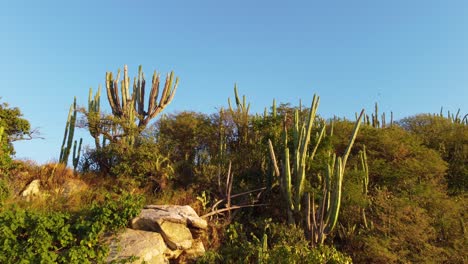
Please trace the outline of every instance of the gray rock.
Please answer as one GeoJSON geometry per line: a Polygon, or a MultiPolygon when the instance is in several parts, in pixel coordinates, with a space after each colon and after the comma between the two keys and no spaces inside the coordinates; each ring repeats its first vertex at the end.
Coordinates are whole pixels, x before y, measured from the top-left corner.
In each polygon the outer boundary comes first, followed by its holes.
{"type": "Polygon", "coordinates": [[[26,186],[24,190],[21,192],[21,196],[27,200],[28,201],[29,201],[34,197],[39,196],[41,195],[40,190],[40,180],[36,180],[38,179],[34,180],[26,186]]]}
{"type": "Polygon", "coordinates": [[[110,253],[107,259],[107,262],[123,260],[133,257],[138,258],[131,263],[141,263],[144,261],[149,264],[169,263],[165,255],[168,249],[160,233],[143,231],[140,230],[127,229],[115,238],[111,239],[109,249],[110,247],[110,253]]]}
{"type": "Polygon", "coordinates": [[[69,179],[63,184],[62,195],[65,197],[69,197],[75,194],[83,191],[87,189],[87,185],[84,181],[76,179],[69,179]]]}
{"type": "Polygon", "coordinates": [[[188,205],[184,206],[172,205],[147,205],[143,211],[143,215],[147,216],[152,214],[151,218],[156,218],[177,223],[185,223],[188,227],[192,228],[207,229],[207,223],[205,219],[200,218],[194,210],[188,205]],[[153,211],[146,211],[151,210],[153,211]]]}
{"type": "Polygon", "coordinates": [[[191,248],[193,239],[190,230],[183,224],[170,222],[168,221],[158,220],[161,235],[163,236],[164,240],[169,248],[173,250],[181,249],[184,250],[191,248]]]}
{"type": "Polygon", "coordinates": [[[185,250],[183,257],[185,259],[193,260],[204,255],[206,251],[202,241],[198,240],[194,240],[190,249],[185,250]]]}

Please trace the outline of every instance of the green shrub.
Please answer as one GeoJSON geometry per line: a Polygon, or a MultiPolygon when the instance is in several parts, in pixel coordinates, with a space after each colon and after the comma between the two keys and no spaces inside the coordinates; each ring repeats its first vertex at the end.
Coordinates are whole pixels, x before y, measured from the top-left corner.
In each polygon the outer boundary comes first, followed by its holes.
{"type": "Polygon", "coordinates": [[[0,206],[10,195],[10,193],[7,182],[5,180],[1,179],[0,180],[0,206]]]}
{"type": "Polygon", "coordinates": [[[224,263],[323,263],[351,263],[351,258],[336,250],[335,248],[323,245],[318,247],[312,248],[304,236],[304,232],[300,227],[277,223],[273,223],[269,220],[266,220],[263,225],[263,235],[255,235],[255,230],[249,234],[244,225],[237,222],[229,226],[226,232],[227,241],[222,247],[219,252],[224,263]]]}
{"type": "Polygon", "coordinates": [[[0,212],[0,256],[0,263],[101,263],[105,260],[108,250],[101,240],[106,232],[118,230],[126,226],[129,219],[136,216],[141,208],[143,198],[127,194],[123,194],[115,200],[108,195],[102,204],[93,203],[89,208],[75,215],[61,212],[41,212],[29,211],[15,207],[0,212]]]}

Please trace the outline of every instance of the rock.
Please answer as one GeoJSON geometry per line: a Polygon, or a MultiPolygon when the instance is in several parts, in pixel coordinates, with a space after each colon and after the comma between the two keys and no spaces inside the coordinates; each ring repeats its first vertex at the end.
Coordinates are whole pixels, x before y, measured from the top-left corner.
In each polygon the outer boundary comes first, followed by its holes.
{"type": "Polygon", "coordinates": [[[193,238],[191,233],[189,227],[196,229],[207,229],[207,222],[199,217],[193,209],[189,206],[163,205],[148,205],[141,211],[140,215],[131,221],[131,226],[133,229],[157,232],[160,232],[170,249],[187,249],[191,247],[193,238]]]}
{"type": "Polygon", "coordinates": [[[40,196],[40,180],[34,180],[30,183],[29,183],[21,193],[21,196],[27,200],[28,201],[30,201],[33,197],[38,196],[40,196]]]}
{"type": "Polygon", "coordinates": [[[118,238],[120,242],[116,243],[115,241],[111,243],[111,254],[109,261],[116,260],[120,260],[133,255],[140,257],[139,262],[144,261],[148,263],[166,263],[170,260],[175,263],[182,263],[185,261],[191,261],[204,254],[205,250],[204,246],[200,239],[196,239],[203,233],[207,227],[206,221],[200,218],[190,206],[158,205],[150,205],[145,207],[138,216],[131,221],[131,225],[132,229],[128,229],[122,234],[118,238]],[[118,254],[115,248],[123,248],[118,254]],[[156,237],[151,238],[152,234],[156,237]],[[156,243],[158,246],[151,244],[156,243]],[[164,246],[158,245],[164,244],[164,246]]]}
{"type": "Polygon", "coordinates": [[[148,228],[155,230],[154,227],[151,227],[151,222],[154,223],[156,219],[160,219],[171,222],[176,223],[186,224],[190,228],[207,229],[207,223],[205,219],[200,218],[194,210],[188,205],[184,206],[170,205],[147,205],[140,215],[132,221],[132,225],[140,226],[148,228]]]}
{"type": "Polygon", "coordinates": [[[139,258],[131,263],[140,263],[144,262],[150,264],[170,263],[165,256],[168,249],[160,233],[129,229],[127,228],[124,232],[120,234],[115,238],[111,239],[110,246],[110,253],[107,262],[123,260],[134,256],[139,258]]]}
{"type": "Polygon", "coordinates": [[[83,191],[86,190],[87,186],[87,184],[81,180],[75,179],[69,179],[65,181],[61,189],[62,196],[67,198],[75,194],[83,191]]]}
{"type": "Polygon", "coordinates": [[[205,253],[205,249],[203,244],[201,240],[195,240],[194,242],[193,240],[192,247],[189,249],[185,250],[184,254],[182,257],[185,259],[193,260],[204,255],[205,253]]]}
{"type": "Polygon", "coordinates": [[[184,249],[182,250],[188,249],[192,247],[192,241],[193,239],[190,231],[184,224],[169,222],[170,221],[157,220],[160,228],[160,232],[164,239],[168,247],[173,250],[180,249],[184,249]]]}

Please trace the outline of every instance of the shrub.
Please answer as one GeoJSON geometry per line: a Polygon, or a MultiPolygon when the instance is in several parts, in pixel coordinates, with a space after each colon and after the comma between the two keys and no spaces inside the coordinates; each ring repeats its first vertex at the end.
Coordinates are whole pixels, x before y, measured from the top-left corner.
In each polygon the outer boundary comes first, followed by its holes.
{"type": "Polygon", "coordinates": [[[326,245],[312,248],[304,235],[304,231],[300,228],[296,226],[277,223],[272,223],[271,220],[267,220],[259,226],[263,226],[263,234],[258,235],[258,228],[249,234],[244,225],[237,222],[229,226],[226,232],[227,241],[222,247],[219,252],[224,263],[351,263],[351,258],[338,251],[334,248],[326,245]]]}
{"type": "Polygon", "coordinates": [[[100,263],[104,261],[108,251],[106,247],[101,240],[106,232],[118,230],[126,226],[129,219],[136,216],[140,211],[142,204],[142,197],[132,196],[128,194],[124,194],[114,200],[109,196],[100,204],[94,203],[90,207],[75,215],[61,212],[41,212],[29,211],[15,207],[0,212],[0,249],[2,253],[0,257],[0,263],[100,263]]]}

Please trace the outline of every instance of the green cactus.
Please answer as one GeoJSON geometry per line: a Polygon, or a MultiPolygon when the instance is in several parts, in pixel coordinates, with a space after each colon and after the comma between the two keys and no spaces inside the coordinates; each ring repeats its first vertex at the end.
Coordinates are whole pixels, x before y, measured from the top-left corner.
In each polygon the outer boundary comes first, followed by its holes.
{"type": "MultiPolygon", "coordinates": [[[[282,166],[283,170],[280,174],[272,142],[269,140],[269,146],[270,156],[275,168],[276,174],[281,177],[280,180],[283,193],[286,199],[286,203],[288,208],[288,222],[291,224],[295,224],[294,215],[299,215],[301,208],[301,201],[304,194],[305,177],[307,161],[313,160],[317,148],[320,143],[321,137],[318,138],[313,153],[308,153],[308,148],[310,141],[311,132],[313,127],[320,98],[314,95],[313,99],[307,120],[304,122],[300,122],[299,117],[299,111],[295,110],[294,124],[292,133],[293,135],[293,157],[291,161],[288,143],[288,135],[286,125],[285,123],[283,127],[283,134],[282,138],[283,144],[283,158],[282,166]],[[290,168],[292,163],[293,169],[290,168]]],[[[325,125],[320,134],[322,135],[325,128],[325,125]]]]}
{"type": "Polygon", "coordinates": [[[125,64],[123,80],[120,81],[120,68],[117,73],[117,78],[114,79],[112,72],[106,72],[106,83],[107,97],[112,110],[112,115],[126,122],[127,128],[124,124],[124,130],[133,129],[134,121],[138,119],[138,131],[142,131],[146,127],[150,120],[154,118],[171,102],[175,95],[179,80],[172,72],[166,76],[165,84],[158,103],[160,84],[160,76],[155,70],[152,78],[151,89],[148,100],[148,106],[145,111],[145,91],[146,81],[141,64],[139,67],[138,76],[134,78],[132,94],[130,91],[130,79],[128,75],[128,68],[125,64]],[[121,88],[119,96],[119,80],[121,88]]]}
{"type": "MultiPolygon", "coordinates": [[[[365,145],[363,145],[363,149],[359,152],[361,164],[361,168],[363,172],[363,176],[361,180],[362,182],[362,194],[367,198],[368,193],[369,175],[369,171],[368,167],[366,149],[365,145]]],[[[367,230],[368,226],[367,219],[366,217],[365,208],[362,208],[361,211],[364,226],[367,230]]]]}
{"type": "MultiPolygon", "coordinates": [[[[356,119],[354,130],[347,147],[343,156],[337,158],[335,153],[334,155],[329,154],[329,159],[325,176],[323,190],[322,200],[317,210],[315,208],[314,200],[312,197],[312,216],[309,211],[307,214],[308,219],[306,219],[309,227],[310,227],[309,232],[310,233],[314,244],[323,244],[324,241],[327,235],[333,231],[336,225],[338,218],[341,204],[342,186],[343,179],[346,165],[349,154],[356,138],[364,115],[364,110],[362,110],[357,120],[356,119]],[[313,221],[309,219],[311,217],[313,221]]],[[[310,201],[308,203],[308,208],[310,205],[310,201]]],[[[307,196],[310,199],[310,195],[307,196]]]]}
{"type": "Polygon", "coordinates": [[[2,126],[0,126],[0,145],[2,140],[2,139],[4,131],[4,127],[2,126]]]}
{"type": "Polygon", "coordinates": [[[73,104],[70,107],[65,129],[64,136],[62,144],[61,149],[59,160],[60,163],[67,164],[71,148],[72,148],[73,142],[74,133],[77,115],[77,111],[76,98],[75,96],[73,104]]]}
{"type": "Polygon", "coordinates": [[[272,115],[275,120],[277,116],[277,106],[276,101],[277,100],[273,99],[272,108],[272,115]]]}
{"type": "Polygon", "coordinates": [[[91,135],[95,140],[95,145],[97,149],[101,148],[100,140],[99,138],[102,132],[101,133],[100,120],[101,116],[100,109],[100,104],[101,86],[99,86],[98,90],[95,95],[94,93],[93,95],[93,89],[91,88],[89,89],[88,104],[88,109],[87,116],[89,131],[91,135]]]}
{"type": "Polygon", "coordinates": [[[228,98],[228,102],[229,110],[237,127],[239,135],[240,140],[239,144],[247,143],[248,137],[249,114],[250,107],[250,103],[246,104],[246,97],[244,94],[241,101],[238,94],[237,84],[234,84],[234,90],[236,107],[235,111],[232,106],[230,98],[228,98]]]}
{"type": "Polygon", "coordinates": [[[78,149],[77,148],[77,143],[76,139],[74,142],[73,149],[73,155],[72,159],[73,163],[74,171],[76,171],[78,166],[79,161],[81,152],[82,141],[83,141],[81,137],[79,142],[78,149]]]}
{"type": "Polygon", "coordinates": [[[262,238],[259,242],[261,243],[260,247],[259,247],[257,256],[258,262],[260,264],[264,263],[268,263],[268,235],[265,233],[264,233],[262,238]]]}

